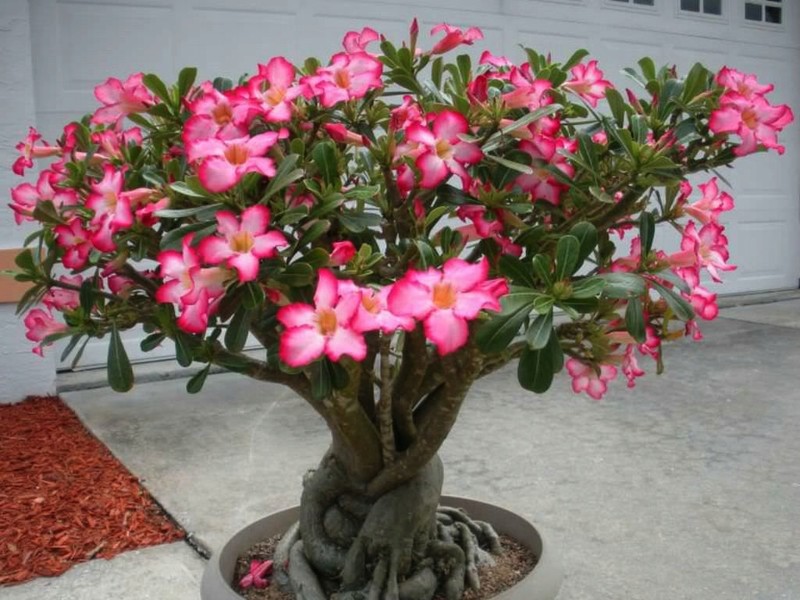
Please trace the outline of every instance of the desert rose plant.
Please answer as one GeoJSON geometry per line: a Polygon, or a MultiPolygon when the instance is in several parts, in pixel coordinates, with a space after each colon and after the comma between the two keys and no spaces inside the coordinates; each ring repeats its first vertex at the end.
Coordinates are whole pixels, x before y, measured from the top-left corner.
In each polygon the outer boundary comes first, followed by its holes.
{"type": "MultiPolygon", "coordinates": [[[[89,338],[108,338],[108,381],[117,392],[131,389],[134,377],[119,333],[140,324],[147,331],[142,350],[173,344],[180,365],[204,365],[187,383],[189,393],[200,390],[212,364],[263,381],[288,385],[327,422],[331,448],[303,483],[300,525],[285,535],[274,564],[277,579],[303,589],[303,599],[345,598],[424,599],[439,589],[451,600],[479,584],[475,569],[498,544],[491,527],[438,506],[444,470],[437,455],[473,382],[515,359],[521,387],[542,394],[562,368],[570,375],[573,389],[599,400],[616,378],[632,387],[645,370],[662,371],[662,342],[701,335],[696,321],[717,316],[716,295],[703,285],[732,269],[721,215],[734,207],[718,171],[743,155],[772,149],[783,153],[775,135],[794,119],[789,107],[768,102],[771,87],[729,67],[714,74],[698,63],[683,76],[646,58],[627,71],[637,89],[617,91],[583,49],[560,63],[532,49],[520,65],[485,51],[476,65],[464,54],[449,62],[442,55],[482,38],[480,30],[440,25],[432,31],[435,41],[423,48],[414,22],[408,40],[398,47],[369,28],[346,34],[343,49],[324,64],[313,57],[298,65],[280,56],[266,60],[252,76],[195,83],[195,69],[184,69],[171,87],[152,74],[109,79],[94,90],[101,108],[68,126],[53,146],[31,129],[13,169],[21,176],[36,158],[53,157],[34,183],[21,183],[11,192],[16,221],[37,223],[17,261],[16,278],[32,285],[19,305],[37,354],[58,338],[69,338],[62,357],[79,356],[89,338]],[[671,254],[653,247],[657,225],[671,226],[680,241],[671,254]],[[695,189],[686,179],[693,173],[708,174],[695,189]]],[[[242,585],[263,584],[267,569],[255,563],[242,585]]]]}

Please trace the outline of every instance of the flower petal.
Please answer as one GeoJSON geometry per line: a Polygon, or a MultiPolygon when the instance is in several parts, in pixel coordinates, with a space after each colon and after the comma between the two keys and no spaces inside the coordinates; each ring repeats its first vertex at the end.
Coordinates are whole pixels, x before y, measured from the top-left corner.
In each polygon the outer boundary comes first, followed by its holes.
{"type": "Polygon", "coordinates": [[[320,269],[318,277],[318,282],[314,297],[315,305],[317,309],[322,308],[331,308],[336,304],[338,297],[338,281],[334,274],[329,269],[320,269]]]}
{"type": "Polygon", "coordinates": [[[432,294],[430,289],[419,283],[412,281],[408,276],[397,281],[392,287],[392,289],[387,298],[387,302],[390,312],[398,316],[410,316],[421,319],[427,316],[434,307],[432,299],[432,294]]]}
{"type": "Polygon", "coordinates": [[[346,327],[339,326],[331,337],[328,338],[325,348],[326,355],[334,362],[339,361],[342,355],[348,355],[358,362],[365,358],[367,350],[366,343],[362,334],[356,332],[346,327]]]}
{"type": "Polygon", "coordinates": [[[433,342],[436,347],[439,354],[444,355],[451,353],[466,344],[468,337],[468,328],[466,320],[455,315],[453,311],[449,310],[435,310],[424,320],[424,329],[426,338],[433,342]]]}
{"type": "Polygon", "coordinates": [[[277,320],[287,328],[292,328],[315,325],[315,318],[316,312],[310,305],[301,303],[293,303],[280,308],[277,314],[277,320]]]}
{"type": "Polygon", "coordinates": [[[322,356],[326,343],[326,338],[318,332],[315,327],[304,326],[289,328],[281,335],[279,345],[279,355],[281,360],[288,365],[295,368],[307,365],[322,356]]]}
{"type": "Polygon", "coordinates": [[[251,253],[245,253],[237,254],[228,260],[229,265],[237,270],[240,282],[244,282],[253,281],[257,278],[259,269],[259,259],[251,253]]]}

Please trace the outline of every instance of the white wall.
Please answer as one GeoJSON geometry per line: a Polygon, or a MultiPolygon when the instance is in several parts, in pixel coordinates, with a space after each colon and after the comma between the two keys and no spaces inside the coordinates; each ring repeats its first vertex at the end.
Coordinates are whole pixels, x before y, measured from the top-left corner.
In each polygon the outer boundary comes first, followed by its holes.
{"type": "MultiPolygon", "coordinates": [[[[35,125],[35,114],[29,7],[27,0],[0,0],[0,107],[0,188],[3,200],[0,204],[0,248],[20,247],[26,234],[24,229],[16,226],[6,200],[9,188],[21,182],[20,178],[13,174],[10,167],[17,155],[14,146],[27,132],[28,125],[35,125]]],[[[24,337],[25,329],[20,318],[14,315],[14,305],[0,304],[0,403],[16,402],[28,395],[53,393],[55,389],[55,363],[52,351],[42,359],[31,352],[32,344],[24,337]]],[[[0,277],[0,286],[5,283],[0,277]]]]}

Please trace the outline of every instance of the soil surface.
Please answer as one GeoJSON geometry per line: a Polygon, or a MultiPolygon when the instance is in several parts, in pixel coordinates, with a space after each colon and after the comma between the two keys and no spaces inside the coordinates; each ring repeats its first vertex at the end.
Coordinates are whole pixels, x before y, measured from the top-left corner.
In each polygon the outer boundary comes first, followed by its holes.
{"type": "MultiPolygon", "coordinates": [[[[488,600],[517,583],[534,568],[537,558],[529,549],[510,537],[500,536],[503,552],[500,556],[495,556],[496,563],[494,567],[484,566],[479,569],[481,587],[480,591],[466,590],[461,600],[488,600]]],[[[237,584],[248,571],[251,560],[270,560],[281,536],[275,536],[250,548],[247,554],[239,557],[235,577],[234,588],[245,600],[294,600],[294,595],[282,592],[276,584],[263,589],[248,588],[242,591],[237,584]]],[[[433,600],[443,600],[444,596],[437,594],[433,600]]]]}
{"type": "Polygon", "coordinates": [[[174,541],[184,537],[183,531],[171,521],[133,475],[83,425],[73,411],[57,397],[31,397],[20,403],[0,406],[0,584],[17,584],[35,577],[60,575],[74,564],[96,558],[110,558],[124,551],[174,541]]]}

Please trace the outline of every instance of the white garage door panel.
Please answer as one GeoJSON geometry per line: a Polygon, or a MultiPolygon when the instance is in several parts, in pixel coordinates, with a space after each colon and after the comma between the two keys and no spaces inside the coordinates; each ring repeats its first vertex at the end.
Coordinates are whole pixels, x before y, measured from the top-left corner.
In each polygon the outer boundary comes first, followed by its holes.
{"type": "MultiPolygon", "coordinates": [[[[485,48],[519,61],[525,58],[520,45],[551,53],[555,60],[565,60],[576,48],[588,48],[612,82],[620,87],[636,89],[636,85],[618,71],[624,66],[633,66],[642,55],[652,56],[658,64],[669,62],[684,72],[697,60],[715,69],[728,64],[778,84],[775,103],[791,103],[800,114],[800,8],[796,2],[783,2],[784,26],[754,26],[743,21],[744,0],[726,0],[722,19],[679,12],[679,0],[659,0],[650,8],[609,0],[289,0],[30,0],[37,118],[37,124],[48,140],[58,136],[64,123],[94,109],[93,86],[111,76],[122,78],[135,71],[154,72],[171,82],[184,65],[198,66],[201,78],[224,76],[235,78],[280,53],[297,63],[309,55],[325,57],[339,49],[344,31],[369,26],[398,42],[406,38],[411,17],[418,16],[425,47],[428,29],[442,21],[463,27],[481,26],[486,40],[464,50],[476,59],[485,48]]],[[[796,124],[781,137],[787,148],[785,157],[758,155],[743,161],[736,171],[724,173],[733,182],[737,211],[724,217],[734,262],[740,269],[725,275],[724,293],[796,287],[800,273],[800,169],[794,168],[800,157],[800,128],[796,124]]],[[[106,341],[87,350],[87,361],[105,361],[106,341]]],[[[138,356],[138,335],[130,334],[130,355],[138,356]]],[[[668,249],[673,249],[678,240],[666,235],[668,249]]]]}

